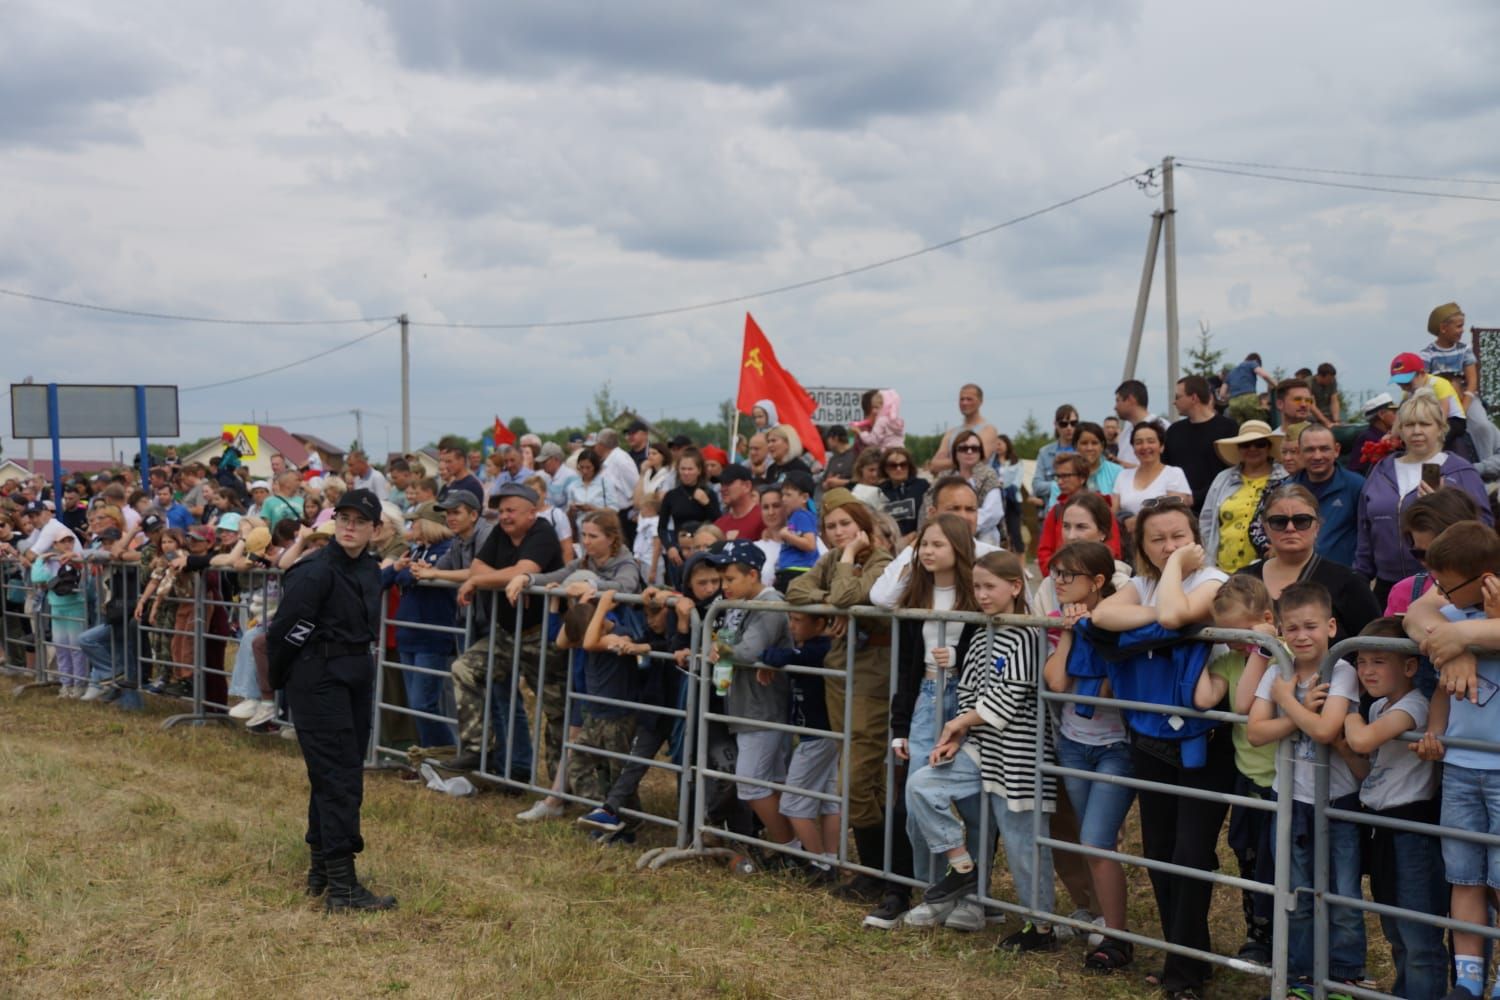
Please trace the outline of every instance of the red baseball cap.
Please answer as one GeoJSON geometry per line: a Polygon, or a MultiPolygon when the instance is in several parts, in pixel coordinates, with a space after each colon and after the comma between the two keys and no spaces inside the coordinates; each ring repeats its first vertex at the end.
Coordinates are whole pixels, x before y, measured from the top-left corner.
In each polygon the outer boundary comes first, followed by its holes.
{"type": "Polygon", "coordinates": [[[1390,382],[1402,385],[1410,383],[1416,374],[1425,371],[1425,364],[1422,358],[1417,354],[1408,352],[1397,355],[1391,362],[1390,371],[1391,375],[1390,382]]]}

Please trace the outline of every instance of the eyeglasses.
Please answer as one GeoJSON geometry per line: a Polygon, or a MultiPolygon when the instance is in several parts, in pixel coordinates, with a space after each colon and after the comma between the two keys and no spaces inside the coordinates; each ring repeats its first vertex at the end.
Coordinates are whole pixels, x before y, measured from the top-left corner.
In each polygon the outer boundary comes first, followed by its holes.
{"type": "Polygon", "coordinates": [[[1316,516],[1306,513],[1293,515],[1267,515],[1265,519],[1266,525],[1271,529],[1278,532],[1285,531],[1291,528],[1299,532],[1309,530],[1318,520],[1316,516]]]}
{"type": "Polygon", "coordinates": [[[963,453],[978,453],[982,451],[982,447],[979,445],[973,445],[965,444],[957,447],[956,451],[963,453]]]}
{"type": "Polygon", "coordinates": [[[1053,580],[1056,585],[1067,586],[1071,585],[1074,580],[1085,574],[1078,572],[1056,569],[1054,568],[1050,574],[1053,580]]]}
{"type": "Polygon", "coordinates": [[[1240,449],[1253,448],[1270,448],[1270,442],[1265,439],[1256,439],[1244,442],[1239,444],[1240,449]]]}
{"type": "Polygon", "coordinates": [[[1056,421],[1056,426],[1061,427],[1069,427],[1076,426],[1079,422],[1079,418],[1073,418],[1071,419],[1065,419],[1056,421]]]}
{"type": "Polygon", "coordinates": [[[1482,579],[1487,574],[1481,573],[1464,581],[1458,585],[1452,588],[1445,588],[1441,583],[1437,583],[1434,577],[1434,584],[1439,591],[1451,602],[1453,602],[1453,594],[1461,590],[1470,584],[1482,579]]]}
{"type": "Polygon", "coordinates": [[[885,468],[888,470],[904,469],[909,468],[909,463],[904,460],[887,462],[885,468]]]}

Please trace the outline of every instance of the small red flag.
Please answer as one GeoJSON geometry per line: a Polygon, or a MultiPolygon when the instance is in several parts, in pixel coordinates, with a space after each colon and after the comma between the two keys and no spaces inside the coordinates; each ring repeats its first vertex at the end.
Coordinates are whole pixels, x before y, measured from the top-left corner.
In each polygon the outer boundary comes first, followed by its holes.
{"type": "Polygon", "coordinates": [[[740,412],[749,414],[759,400],[769,400],[777,409],[780,422],[791,426],[798,432],[804,449],[821,462],[826,462],[826,454],[821,437],[812,419],[818,404],[791,374],[781,366],[769,341],[751,315],[746,313],[739,387],[736,405],[740,412]]]}
{"type": "Polygon", "coordinates": [[[495,448],[496,446],[514,444],[517,439],[515,434],[511,432],[497,415],[494,421],[493,435],[495,448]]]}

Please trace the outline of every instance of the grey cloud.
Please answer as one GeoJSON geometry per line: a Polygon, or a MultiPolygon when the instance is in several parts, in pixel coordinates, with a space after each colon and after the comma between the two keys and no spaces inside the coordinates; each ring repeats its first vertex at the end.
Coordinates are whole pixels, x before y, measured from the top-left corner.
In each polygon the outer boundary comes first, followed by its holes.
{"type": "MultiPolygon", "coordinates": [[[[845,128],[880,114],[904,115],[972,105],[987,98],[1008,57],[1052,21],[1070,19],[1039,0],[1008,4],[939,3],[874,11],[861,5],[809,5],[786,2],[716,6],[665,0],[618,5],[519,2],[496,5],[450,0],[414,5],[392,0],[372,0],[389,20],[399,58],[422,71],[463,72],[517,79],[632,74],[686,78],[784,94],[783,121],[803,126],[845,128]]],[[[1139,5],[1093,4],[1071,15],[1081,20],[1130,19],[1139,5]]]]}
{"type": "Polygon", "coordinates": [[[0,145],[28,145],[68,149],[87,143],[130,143],[137,137],[127,118],[128,107],[163,86],[170,74],[161,56],[136,36],[122,32],[104,32],[82,23],[69,22],[43,9],[8,5],[4,15],[5,29],[0,35],[0,145]]]}

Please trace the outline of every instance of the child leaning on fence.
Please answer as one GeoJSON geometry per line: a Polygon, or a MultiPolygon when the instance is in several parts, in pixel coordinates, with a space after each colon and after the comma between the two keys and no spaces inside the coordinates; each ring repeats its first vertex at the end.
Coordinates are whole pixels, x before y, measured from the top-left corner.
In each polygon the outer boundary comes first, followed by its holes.
{"type": "MultiPolygon", "coordinates": [[[[1071,691],[1076,681],[1067,674],[1067,662],[1073,647],[1073,627],[1090,616],[1100,601],[1114,594],[1115,559],[1106,544],[1094,541],[1071,542],[1056,553],[1049,568],[1060,610],[1051,613],[1067,627],[1048,631],[1051,649],[1043,675],[1049,690],[1060,693],[1071,691]]],[[[1124,719],[1118,709],[1094,706],[1081,715],[1077,702],[1058,706],[1057,762],[1064,767],[1113,776],[1131,777],[1134,772],[1124,719]]],[[[1129,786],[1066,776],[1064,789],[1079,817],[1079,842],[1085,846],[1114,851],[1135,795],[1129,786]]],[[[1106,927],[1126,930],[1127,882],[1123,864],[1111,858],[1087,857],[1087,861],[1106,927]]],[[[1132,943],[1107,938],[1087,954],[1084,967],[1095,972],[1112,972],[1129,965],[1133,958],[1132,943]]]]}
{"type": "Polygon", "coordinates": [[[56,535],[50,551],[31,565],[31,581],[42,586],[46,593],[46,606],[59,681],[59,697],[80,698],[87,686],[88,666],[87,660],[78,643],[86,624],[86,598],[80,570],[81,563],[77,537],[69,530],[56,535]]]}
{"type": "MultiPolygon", "coordinates": [[[[1441,825],[1457,831],[1494,834],[1500,827],[1500,752],[1445,745],[1444,740],[1462,739],[1494,743],[1500,732],[1500,656],[1463,653],[1454,657],[1443,657],[1428,641],[1423,646],[1435,660],[1444,660],[1443,681],[1431,699],[1425,736],[1416,751],[1426,760],[1442,760],[1441,825]],[[1474,673],[1462,694],[1450,694],[1447,685],[1465,661],[1474,673]]],[[[1426,562],[1435,584],[1434,591],[1448,599],[1441,607],[1443,617],[1456,624],[1500,617],[1500,536],[1479,521],[1465,521],[1446,528],[1428,548],[1426,562]]],[[[1481,925],[1490,924],[1490,906],[1500,888],[1500,848],[1450,837],[1442,837],[1442,854],[1450,895],[1450,917],[1481,925]]],[[[1454,930],[1455,970],[1453,1000],[1482,997],[1485,968],[1482,936],[1454,930]]],[[[1491,996],[1500,995],[1499,979],[1491,996]]]]}
{"type": "MultiPolygon", "coordinates": [[[[1373,815],[1434,825],[1440,821],[1439,777],[1437,765],[1414,754],[1401,738],[1406,732],[1426,730],[1429,701],[1415,686],[1419,658],[1411,653],[1382,650],[1361,650],[1356,655],[1358,676],[1364,692],[1372,699],[1367,722],[1358,712],[1349,713],[1345,721],[1346,738],[1352,750],[1371,756],[1371,768],[1360,787],[1360,802],[1373,815]]],[[[1433,835],[1373,826],[1367,847],[1372,899],[1379,903],[1439,916],[1447,913],[1448,896],[1439,838],[1433,835]]],[[[1448,955],[1440,926],[1380,915],[1380,923],[1391,950],[1396,973],[1391,992],[1408,1000],[1441,1000],[1446,991],[1448,955]]],[[[1406,639],[1400,621],[1389,616],[1368,624],[1359,634],[1363,637],[1406,639]]]]}
{"type": "MultiPolygon", "coordinates": [[[[1358,810],[1358,784],[1369,771],[1369,762],[1349,748],[1344,738],[1344,722],[1352,706],[1359,706],[1359,690],[1355,669],[1345,660],[1336,661],[1325,680],[1320,674],[1336,626],[1329,591],[1318,583],[1288,585],[1280,599],[1281,631],[1293,657],[1295,677],[1283,680],[1275,670],[1265,670],[1249,713],[1248,736],[1253,745],[1269,745],[1288,738],[1293,740],[1293,799],[1291,877],[1294,890],[1311,889],[1316,850],[1314,810],[1318,744],[1329,746],[1327,804],[1338,809],[1358,810]]],[[[1329,913],[1329,976],[1353,984],[1364,977],[1366,942],[1363,915],[1357,910],[1336,906],[1329,913]]],[[[1360,828],[1352,822],[1332,820],[1328,824],[1328,884],[1333,893],[1360,897],[1360,828]]],[[[1309,982],[1313,972],[1313,902],[1310,892],[1299,892],[1290,923],[1289,973],[1309,982]]],[[[1251,655],[1251,662],[1266,658],[1259,650],[1251,655]]]]}
{"type": "MultiPolygon", "coordinates": [[[[1194,707],[1205,710],[1223,706],[1236,714],[1248,715],[1265,673],[1277,669],[1265,655],[1254,656],[1261,648],[1255,644],[1216,645],[1195,689],[1194,707]]],[[[1213,624],[1220,628],[1263,632],[1266,643],[1278,643],[1272,597],[1261,578],[1242,572],[1224,581],[1212,601],[1213,624]]],[[[1230,809],[1228,843],[1237,858],[1240,877],[1268,883],[1274,882],[1273,834],[1274,813],[1234,804],[1230,809]]],[[[1232,727],[1235,769],[1233,793],[1268,801],[1275,798],[1276,745],[1255,746],[1249,741],[1247,724],[1237,722],[1232,727]]],[[[1274,902],[1270,894],[1241,889],[1241,903],[1247,936],[1236,957],[1265,964],[1271,961],[1274,902]]]]}
{"type": "MultiPolygon", "coordinates": [[[[966,844],[964,826],[952,812],[955,803],[974,794],[989,808],[1004,844],[1007,863],[1021,903],[1049,913],[1056,908],[1051,848],[1035,849],[1033,811],[1055,811],[1056,779],[1037,771],[1038,726],[1042,727],[1044,762],[1055,762],[1048,718],[1038,713],[1037,690],[1045,657],[1045,636],[1041,629],[997,625],[992,632],[975,628],[963,654],[958,690],[958,715],[944,725],[926,768],[913,775],[906,788],[907,810],[934,852],[947,854],[947,872],[925,891],[923,903],[907,916],[912,924],[937,922],[929,911],[950,907],[980,889],[976,863],[966,844]]],[[[991,615],[1027,613],[1025,570],[1017,555],[1002,550],[979,558],[973,570],[974,599],[982,612],[991,615]]],[[[1053,950],[1057,937],[1049,924],[1027,920],[1022,929],[999,942],[1002,949],[1021,951],[1053,950]]]]}
{"type": "MultiPolygon", "coordinates": [[[[762,672],[754,668],[766,649],[788,644],[786,611],[732,609],[726,612],[708,654],[717,674],[727,665],[731,672],[726,701],[728,715],[746,721],[728,723],[736,744],[735,773],[739,780],[737,792],[739,799],[748,803],[772,842],[800,848],[789,822],[780,812],[780,793],[757,782],[785,782],[789,745],[787,733],[754,725],[758,722],[782,723],[787,716],[789,691],[786,675],[776,671],[762,672]]],[[[725,599],[783,603],[782,595],[762,580],[766,556],[752,541],[734,540],[711,552],[708,558],[722,569],[722,589],[725,599]]]]}
{"type": "MultiPolygon", "coordinates": [[[[799,734],[787,767],[785,783],[793,789],[831,794],[837,794],[841,741],[833,738],[822,676],[794,673],[789,675],[789,711],[785,721],[794,726],[829,732],[828,736],[799,734]]],[[[811,880],[818,885],[835,883],[841,811],[839,802],[789,792],[781,797],[779,811],[789,822],[803,849],[824,859],[810,862],[811,880]]],[[[766,648],[760,658],[770,669],[794,666],[823,668],[832,644],[828,634],[832,619],[799,611],[788,614],[789,645],[766,648]]]]}
{"type": "MultiPolygon", "coordinates": [[[[652,647],[626,625],[626,617],[616,612],[614,590],[600,592],[596,602],[582,601],[567,610],[557,642],[559,649],[579,648],[584,654],[584,683],[590,696],[632,703],[638,690],[642,656],[650,653],[652,647]]],[[[583,701],[584,722],[576,740],[580,749],[568,755],[568,779],[574,795],[601,803],[624,766],[623,759],[587,752],[584,747],[597,748],[622,757],[629,755],[636,721],[634,708],[593,701],[583,701]]],[[[626,804],[638,810],[638,799],[626,804]]]]}

